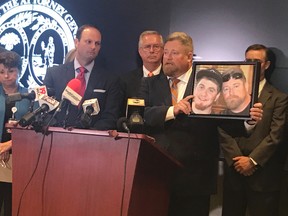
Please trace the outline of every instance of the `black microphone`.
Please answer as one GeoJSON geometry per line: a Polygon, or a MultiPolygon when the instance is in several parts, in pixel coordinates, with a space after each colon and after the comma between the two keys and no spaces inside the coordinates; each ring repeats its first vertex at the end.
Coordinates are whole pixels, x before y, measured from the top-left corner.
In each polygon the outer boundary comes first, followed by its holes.
{"type": "Polygon", "coordinates": [[[47,112],[49,110],[49,106],[48,105],[44,103],[45,104],[43,104],[38,108],[32,112],[29,112],[27,113],[20,119],[19,124],[20,126],[25,127],[31,124],[37,115],[43,112],[47,112]]]}
{"type": "Polygon", "coordinates": [[[92,120],[91,115],[94,111],[94,109],[92,105],[86,107],[86,111],[81,115],[80,121],[83,128],[89,128],[91,125],[92,120]]]}
{"type": "Polygon", "coordinates": [[[92,118],[91,116],[93,115],[97,115],[100,111],[100,107],[97,98],[92,99],[86,100],[85,100],[82,105],[84,113],[81,116],[80,121],[83,128],[89,128],[91,126],[92,118]]]}
{"type": "Polygon", "coordinates": [[[29,125],[34,121],[35,121],[36,116],[41,113],[46,113],[55,109],[58,107],[59,103],[57,100],[46,95],[41,95],[39,99],[39,103],[40,107],[35,110],[31,112],[26,113],[20,120],[19,123],[20,126],[25,127],[29,125]]]}
{"type": "Polygon", "coordinates": [[[39,94],[48,94],[48,96],[54,96],[55,94],[55,90],[50,88],[47,88],[47,93],[46,91],[46,87],[37,87],[29,93],[20,93],[20,92],[9,94],[7,95],[6,102],[8,104],[18,101],[21,101],[23,99],[34,100],[38,94],[39,97],[39,94]],[[42,89],[45,88],[45,90],[42,89]]]}
{"type": "Polygon", "coordinates": [[[128,119],[126,117],[122,117],[118,119],[117,124],[117,128],[119,131],[123,131],[124,130],[126,132],[130,133],[130,130],[128,126],[128,119]]]}

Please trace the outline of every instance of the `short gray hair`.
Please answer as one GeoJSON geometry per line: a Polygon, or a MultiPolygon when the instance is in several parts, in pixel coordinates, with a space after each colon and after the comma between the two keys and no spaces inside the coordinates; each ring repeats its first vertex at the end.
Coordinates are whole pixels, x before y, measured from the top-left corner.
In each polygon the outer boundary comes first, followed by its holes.
{"type": "Polygon", "coordinates": [[[140,48],[141,46],[143,37],[147,35],[158,35],[160,38],[162,47],[164,45],[164,41],[162,36],[159,32],[152,30],[148,30],[143,32],[142,32],[139,37],[138,47],[140,48]]]}

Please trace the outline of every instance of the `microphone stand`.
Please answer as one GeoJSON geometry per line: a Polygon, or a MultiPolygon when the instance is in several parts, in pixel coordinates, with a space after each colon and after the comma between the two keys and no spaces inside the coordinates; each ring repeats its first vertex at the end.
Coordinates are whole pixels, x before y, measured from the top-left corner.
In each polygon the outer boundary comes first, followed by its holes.
{"type": "Polygon", "coordinates": [[[30,105],[28,109],[29,112],[33,112],[34,106],[35,101],[33,100],[31,100],[30,103],[30,105]]]}
{"type": "Polygon", "coordinates": [[[66,129],[67,127],[68,118],[70,109],[70,104],[69,102],[66,109],[65,116],[63,122],[63,129],[66,129]]]}

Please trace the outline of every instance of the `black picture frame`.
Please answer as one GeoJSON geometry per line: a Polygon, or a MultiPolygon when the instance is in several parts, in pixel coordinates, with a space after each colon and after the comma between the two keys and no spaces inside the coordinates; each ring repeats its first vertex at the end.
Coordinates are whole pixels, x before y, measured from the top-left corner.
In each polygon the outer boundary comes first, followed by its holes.
{"type": "Polygon", "coordinates": [[[250,120],[250,109],[258,100],[258,94],[260,74],[260,62],[232,61],[193,61],[192,76],[192,85],[191,94],[195,96],[192,101],[192,111],[189,117],[213,118],[228,119],[233,119],[250,120]]]}

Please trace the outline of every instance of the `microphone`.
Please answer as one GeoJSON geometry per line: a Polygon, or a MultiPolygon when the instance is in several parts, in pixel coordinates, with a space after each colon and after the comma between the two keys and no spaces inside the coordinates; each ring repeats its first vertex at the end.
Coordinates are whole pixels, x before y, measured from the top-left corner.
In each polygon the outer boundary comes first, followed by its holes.
{"type": "Polygon", "coordinates": [[[126,113],[126,117],[128,120],[128,124],[130,128],[130,131],[134,133],[143,133],[144,127],[144,117],[143,119],[144,113],[145,103],[144,99],[134,98],[128,98],[127,102],[126,113]]]}
{"type": "Polygon", "coordinates": [[[27,113],[20,119],[19,124],[20,126],[25,127],[31,124],[35,118],[35,116],[43,112],[47,112],[49,110],[49,106],[46,104],[42,104],[41,106],[32,112],[29,112],[27,113]]]}
{"type": "Polygon", "coordinates": [[[88,113],[90,115],[96,115],[100,112],[100,108],[97,98],[92,99],[86,100],[85,100],[82,105],[83,111],[88,113]]]}
{"type": "Polygon", "coordinates": [[[39,105],[41,106],[32,112],[29,112],[27,113],[20,119],[19,124],[20,126],[25,127],[29,125],[35,120],[36,116],[42,113],[45,113],[49,111],[49,112],[57,108],[59,104],[59,102],[58,101],[46,95],[41,95],[39,99],[39,105]]]}
{"type": "Polygon", "coordinates": [[[39,87],[35,87],[31,92],[27,93],[23,93],[17,92],[18,93],[8,94],[6,101],[7,104],[12,103],[18,101],[20,101],[25,98],[31,100],[33,100],[38,101],[40,96],[42,95],[46,95],[53,96],[55,95],[55,93],[54,89],[48,88],[45,87],[47,86],[37,86],[39,87]]]}
{"type": "Polygon", "coordinates": [[[122,117],[118,119],[117,124],[117,128],[119,131],[123,131],[123,130],[128,133],[130,133],[130,130],[128,126],[128,119],[126,117],[122,117]]]}
{"type": "Polygon", "coordinates": [[[65,105],[66,105],[67,101],[71,102],[72,105],[78,106],[82,99],[82,97],[79,93],[81,92],[81,82],[79,79],[73,78],[75,79],[70,80],[67,85],[62,94],[62,99],[56,111],[56,113],[60,112],[65,105]]]}
{"type": "Polygon", "coordinates": [[[97,115],[100,111],[99,103],[98,102],[97,98],[93,99],[87,100],[85,100],[82,105],[84,113],[81,116],[80,120],[83,127],[84,128],[89,128],[91,124],[92,118],[91,120],[91,115],[97,115]]]}

